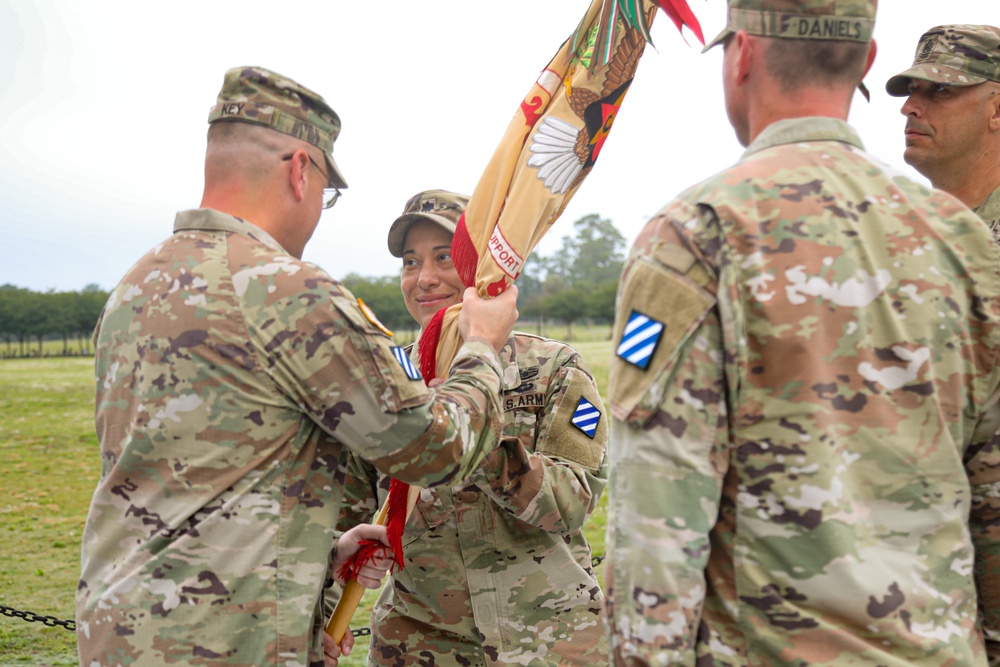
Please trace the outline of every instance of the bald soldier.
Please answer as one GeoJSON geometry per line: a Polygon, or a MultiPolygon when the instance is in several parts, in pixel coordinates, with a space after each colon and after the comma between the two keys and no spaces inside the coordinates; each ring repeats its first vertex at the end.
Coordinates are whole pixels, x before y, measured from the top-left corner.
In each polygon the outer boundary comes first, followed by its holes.
{"type": "Polygon", "coordinates": [[[853,94],[874,58],[875,0],[730,0],[726,29],[708,47],[723,46],[722,81],[728,117],[745,151],[738,163],[680,194],[645,225],[626,262],[618,295],[609,394],[612,416],[606,607],[615,664],[622,665],[939,667],[1000,665],[1000,434],[1000,251],[985,226],[955,198],[897,176],[866,153],[858,135],[846,122],[853,94]]]}
{"type": "MultiPolygon", "coordinates": [[[[341,120],[319,95],[291,80],[262,68],[229,69],[210,115],[202,208],[177,213],[173,234],[140,258],[111,294],[95,331],[96,418],[103,468],[82,539],[82,573],[77,592],[77,627],[80,665],[320,666],[324,664],[322,587],[363,538],[385,539],[373,526],[334,539],[348,451],[358,452],[382,472],[420,486],[461,483],[497,445],[502,413],[499,402],[504,367],[498,356],[517,317],[513,296],[486,301],[468,293],[458,327],[465,341],[442,385],[430,391],[398,353],[374,314],[323,270],[299,258],[321,215],[346,185],[332,155],[341,120]]],[[[375,587],[389,563],[382,557],[364,574],[362,584],[375,587]]],[[[327,650],[333,663],[351,646],[348,640],[327,650]]]]}
{"type": "Polygon", "coordinates": [[[1000,240],[1000,28],[986,25],[945,25],[932,28],[920,37],[912,67],[887,80],[886,89],[891,96],[907,97],[900,111],[906,118],[904,160],[931,181],[932,185],[955,196],[972,209],[990,226],[996,237],[1000,240]]]}
{"type": "MultiPolygon", "coordinates": [[[[607,643],[600,617],[602,593],[591,563],[593,553],[581,529],[596,507],[607,480],[607,418],[601,397],[589,368],[576,350],[561,342],[514,331],[500,354],[504,366],[502,396],[504,426],[501,445],[481,464],[467,483],[423,490],[404,532],[405,569],[394,574],[383,590],[373,611],[368,665],[569,666],[608,665],[607,643]]],[[[388,250],[402,261],[400,284],[407,309],[424,331],[438,310],[463,302],[464,287],[451,256],[452,237],[470,197],[445,190],[427,190],[412,197],[388,230],[388,250]]],[[[389,480],[360,457],[352,454],[347,476],[342,528],[368,521],[387,496],[389,480]]],[[[409,354],[419,364],[416,345],[409,354]]]]}

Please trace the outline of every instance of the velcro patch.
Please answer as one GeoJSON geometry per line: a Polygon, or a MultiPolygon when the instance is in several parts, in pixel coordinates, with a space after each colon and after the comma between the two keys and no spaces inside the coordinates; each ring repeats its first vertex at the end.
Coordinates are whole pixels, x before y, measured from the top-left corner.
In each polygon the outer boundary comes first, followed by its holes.
{"type": "Polygon", "coordinates": [[[596,433],[598,425],[602,416],[600,411],[585,398],[581,397],[571,419],[571,423],[590,438],[593,439],[596,433]]]}
{"type": "Polygon", "coordinates": [[[594,421],[592,434],[585,431],[583,424],[577,425],[575,421],[582,405],[599,406],[603,412],[604,408],[600,394],[590,373],[582,368],[567,366],[565,380],[557,395],[557,402],[553,409],[547,409],[535,440],[536,452],[552,458],[571,462],[595,471],[601,468],[608,440],[608,420],[599,417],[594,421]]]}
{"type": "Polygon", "coordinates": [[[391,349],[393,355],[400,364],[409,379],[414,380],[421,380],[422,377],[419,371],[410,359],[404,347],[394,346],[391,349]]]}
{"type": "Polygon", "coordinates": [[[358,305],[361,311],[369,322],[386,335],[390,337],[394,336],[393,332],[383,325],[379,320],[372,309],[359,297],[357,300],[358,305]]]}
{"type": "Polygon", "coordinates": [[[611,415],[638,428],[643,427],[658,409],[684,347],[692,343],[691,338],[716,304],[715,293],[706,288],[716,289],[709,267],[700,261],[688,264],[678,255],[669,265],[641,256],[626,268],[617,307],[613,338],[617,352],[609,369],[608,396],[611,415]],[[687,265],[688,273],[682,274],[672,267],[687,265]],[[707,279],[705,286],[691,276],[707,279]]]}
{"type": "Polygon", "coordinates": [[[544,393],[527,391],[528,392],[505,392],[502,397],[504,411],[515,411],[530,408],[543,408],[547,402],[544,393]]]}
{"type": "Polygon", "coordinates": [[[616,355],[631,364],[643,370],[647,369],[665,329],[665,324],[649,317],[634,309],[630,315],[623,332],[621,341],[616,350],[616,355]]]}

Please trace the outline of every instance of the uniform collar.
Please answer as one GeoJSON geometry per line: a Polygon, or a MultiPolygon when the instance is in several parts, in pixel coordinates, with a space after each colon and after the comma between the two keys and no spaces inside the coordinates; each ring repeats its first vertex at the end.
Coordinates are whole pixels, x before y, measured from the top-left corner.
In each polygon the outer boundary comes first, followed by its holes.
{"type": "Polygon", "coordinates": [[[854,129],[843,120],[829,117],[806,117],[780,120],[766,127],[747,148],[741,159],[745,159],[756,152],[779,145],[802,142],[823,141],[838,141],[850,144],[862,150],[864,149],[860,137],[854,129]]]}
{"type": "Polygon", "coordinates": [[[272,236],[252,223],[228,214],[212,209],[203,208],[183,211],[176,213],[174,228],[174,233],[185,231],[219,231],[239,234],[246,236],[264,244],[276,251],[287,252],[272,236]]]}
{"type": "Polygon", "coordinates": [[[972,210],[989,225],[994,226],[1000,224],[1000,187],[998,187],[981,205],[972,210]]]}

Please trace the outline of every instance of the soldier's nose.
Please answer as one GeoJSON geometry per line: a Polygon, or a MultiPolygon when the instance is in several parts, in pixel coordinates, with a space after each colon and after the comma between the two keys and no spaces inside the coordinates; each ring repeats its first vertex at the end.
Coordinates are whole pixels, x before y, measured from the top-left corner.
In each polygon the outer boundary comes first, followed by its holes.
{"type": "Polygon", "coordinates": [[[418,284],[424,288],[431,287],[438,284],[440,282],[439,277],[436,271],[424,269],[421,272],[418,278],[418,284]]]}
{"type": "Polygon", "coordinates": [[[901,114],[905,116],[911,115],[916,116],[920,114],[919,106],[914,98],[912,94],[906,98],[900,110],[901,114]]]}

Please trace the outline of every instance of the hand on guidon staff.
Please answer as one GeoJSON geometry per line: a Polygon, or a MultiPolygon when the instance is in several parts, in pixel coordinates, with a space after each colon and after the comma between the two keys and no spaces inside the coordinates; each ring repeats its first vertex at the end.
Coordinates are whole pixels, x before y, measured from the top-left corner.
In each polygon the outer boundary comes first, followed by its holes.
{"type": "MultiPolygon", "coordinates": [[[[360,524],[343,533],[338,540],[332,568],[341,586],[347,583],[338,576],[341,566],[357,553],[363,540],[379,542],[386,546],[360,569],[356,582],[367,589],[378,589],[393,563],[384,525],[360,524]]],[[[324,633],[325,667],[337,667],[339,658],[348,656],[353,648],[355,641],[352,633],[348,629],[339,644],[328,634],[324,633]]]]}
{"type": "Polygon", "coordinates": [[[517,285],[512,285],[496,297],[487,299],[480,297],[476,289],[471,287],[465,290],[461,311],[458,318],[458,329],[463,339],[480,338],[491,344],[498,353],[503,349],[519,317],[516,305],[518,290],[517,285]]]}
{"type": "Polygon", "coordinates": [[[340,577],[341,566],[357,553],[363,540],[383,543],[384,547],[367,563],[361,568],[356,581],[367,589],[377,589],[381,587],[382,582],[393,563],[385,525],[359,524],[342,534],[338,540],[332,569],[339,584],[347,584],[340,577]]]}
{"type": "Polygon", "coordinates": [[[339,645],[330,635],[324,632],[323,636],[324,646],[325,667],[337,667],[339,662],[339,658],[349,656],[352,650],[355,642],[352,632],[348,631],[344,635],[343,639],[339,645]]]}

